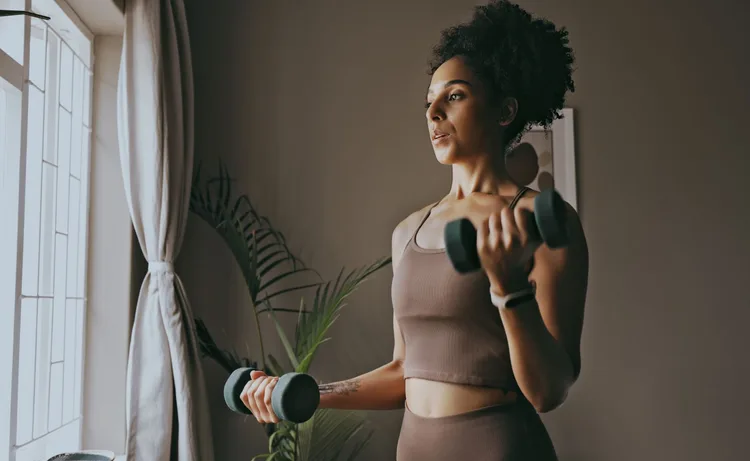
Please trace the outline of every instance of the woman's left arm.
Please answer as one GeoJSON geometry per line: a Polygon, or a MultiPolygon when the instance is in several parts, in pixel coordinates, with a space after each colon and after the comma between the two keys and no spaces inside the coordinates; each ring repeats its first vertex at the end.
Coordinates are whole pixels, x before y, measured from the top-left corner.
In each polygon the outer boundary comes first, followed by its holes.
{"type": "MultiPolygon", "coordinates": [[[[507,294],[535,284],[536,298],[512,308],[499,308],[506,333],[513,371],[520,389],[537,411],[541,413],[553,410],[564,402],[570,388],[577,379],[581,369],[580,346],[588,279],[588,247],[579,217],[573,208],[568,205],[568,245],[554,250],[544,245],[538,248],[534,255],[534,268],[522,278],[510,271],[495,272],[490,276],[495,293],[507,294]]],[[[508,249],[495,248],[496,255],[505,260],[505,267],[513,266],[514,255],[524,252],[518,248],[525,246],[525,233],[521,231],[526,226],[515,224],[531,218],[521,212],[512,213],[506,209],[493,221],[499,224],[500,241],[494,240],[503,248],[502,239],[508,243],[508,249]],[[513,244],[513,227],[521,243],[513,244]]],[[[487,238],[491,240],[496,232],[487,232],[487,238]]]]}

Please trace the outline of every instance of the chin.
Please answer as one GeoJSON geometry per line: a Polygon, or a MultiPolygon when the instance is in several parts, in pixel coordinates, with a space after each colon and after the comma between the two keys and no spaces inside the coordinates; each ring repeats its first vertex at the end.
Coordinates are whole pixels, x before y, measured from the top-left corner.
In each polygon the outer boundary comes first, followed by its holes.
{"type": "Polygon", "coordinates": [[[450,147],[434,148],[433,149],[436,158],[438,162],[444,165],[451,165],[457,163],[460,159],[461,156],[453,146],[448,146],[450,147]]]}
{"type": "Polygon", "coordinates": [[[438,162],[444,165],[454,165],[460,163],[473,162],[475,159],[471,156],[467,155],[452,146],[441,148],[433,148],[435,156],[438,162]]]}

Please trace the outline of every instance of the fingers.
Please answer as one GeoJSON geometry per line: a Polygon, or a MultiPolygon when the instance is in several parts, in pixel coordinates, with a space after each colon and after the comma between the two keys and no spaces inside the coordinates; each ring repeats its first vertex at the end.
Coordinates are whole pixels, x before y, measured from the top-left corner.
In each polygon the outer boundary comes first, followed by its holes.
{"type": "Polygon", "coordinates": [[[522,246],[526,246],[529,242],[531,240],[533,231],[531,228],[533,214],[528,210],[521,207],[516,207],[513,211],[514,218],[519,234],[519,241],[522,246]]]}
{"type": "Polygon", "coordinates": [[[489,245],[490,229],[489,218],[481,220],[478,224],[477,229],[476,244],[478,253],[480,256],[484,256],[489,245]]]}
{"type": "Polygon", "coordinates": [[[278,378],[274,378],[270,380],[269,384],[265,387],[263,395],[263,399],[268,409],[270,422],[274,423],[278,423],[279,419],[273,410],[272,401],[272,394],[275,387],[278,382],[278,378]]]}
{"type": "Polygon", "coordinates": [[[252,372],[251,370],[250,378],[251,380],[255,380],[264,376],[268,376],[263,371],[259,370],[253,370],[252,372]]]}
{"type": "Polygon", "coordinates": [[[256,401],[255,402],[254,395],[255,391],[262,382],[264,378],[260,377],[259,378],[253,379],[247,382],[242,391],[240,395],[240,398],[245,405],[260,422],[260,411],[256,401]]]}
{"type": "Polygon", "coordinates": [[[528,215],[518,208],[512,209],[506,207],[500,211],[491,213],[487,218],[481,221],[477,229],[477,248],[481,255],[488,256],[496,253],[500,250],[509,251],[520,246],[524,246],[528,240],[528,234],[526,224],[528,221],[528,215]]]}
{"type": "Polygon", "coordinates": [[[256,418],[260,423],[276,423],[279,421],[272,408],[272,393],[275,386],[278,381],[278,377],[270,377],[260,371],[253,371],[251,374],[251,379],[245,386],[240,396],[241,400],[256,418]]]}
{"type": "Polygon", "coordinates": [[[259,410],[259,415],[260,422],[267,423],[273,422],[275,416],[271,404],[271,393],[266,398],[266,390],[270,383],[274,382],[274,378],[264,377],[261,384],[254,391],[253,397],[259,410]]]}
{"type": "Polygon", "coordinates": [[[500,223],[501,230],[500,241],[505,250],[511,249],[519,243],[520,243],[520,232],[518,228],[513,210],[507,207],[499,211],[501,225],[500,223]]]}

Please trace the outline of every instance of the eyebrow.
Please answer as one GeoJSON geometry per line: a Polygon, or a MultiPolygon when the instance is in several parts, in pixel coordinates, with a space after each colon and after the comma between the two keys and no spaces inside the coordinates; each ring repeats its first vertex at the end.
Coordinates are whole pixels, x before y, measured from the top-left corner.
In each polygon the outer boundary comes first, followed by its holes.
{"type": "MultiPolygon", "coordinates": [[[[463,84],[471,87],[472,85],[470,82],[462,79],[454,79],[447,82],[443,85],[443,88],[458,84],[463,84]]],[[[427,94],[429,94],[433,93],[433,90],[428,88],[428,90],[427,94]]]]}

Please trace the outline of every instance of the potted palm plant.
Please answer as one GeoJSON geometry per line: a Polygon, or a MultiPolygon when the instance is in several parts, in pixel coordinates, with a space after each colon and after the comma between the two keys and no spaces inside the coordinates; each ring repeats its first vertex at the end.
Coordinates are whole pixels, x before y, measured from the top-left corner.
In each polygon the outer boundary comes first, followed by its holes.
{"type": "MultiPolygon", "coordinates": [[[[273,226],[268,218],[259,214],[246,194],[235,195],[232,190],[232,181],[225,167],[220,164],[218,174],[206,180],[202,180],[200,164],[196,166],[192,185],[190,211],[214,229],[230,250],[243,276],[250,297],[258,345],[258,360],[242,357],[233,350],[220,347],[200,317],[195,320],[202,355],[215,361],[229,374],[237,368],[252,366],[276,377],[290,371],[308,373],[319,347],[330,339],[327,332],[338,318],[349,296],[374,273],[392,262],[388,256],[353,270],[342,269],[334,279],[326,280],[315,270],[309,267],[291,251],[282,233],[273,226]],[[259,319],[264,315],[269,316],[287,355],[288,365],[283,365],[275,356],[266,353],[259,319]],[[294,292],[303,293],[298,306],[291,308],[277,307],[273,304],[281,295],[294,292]],[[277,316],[296,314],[294,334],[287,334],[277,316]],[[311,294],[312,301],[307,302],[304,293],[311,294]]],[[[301,424],[286,422],[265,425],[268,442],[268,452],[256,455],[252,460],[283,461],[334,461],[355,459],[370,440],[373,431],[366,429],[366,419],[363,412],[319,409],[311,419],[301,424]]]]}

